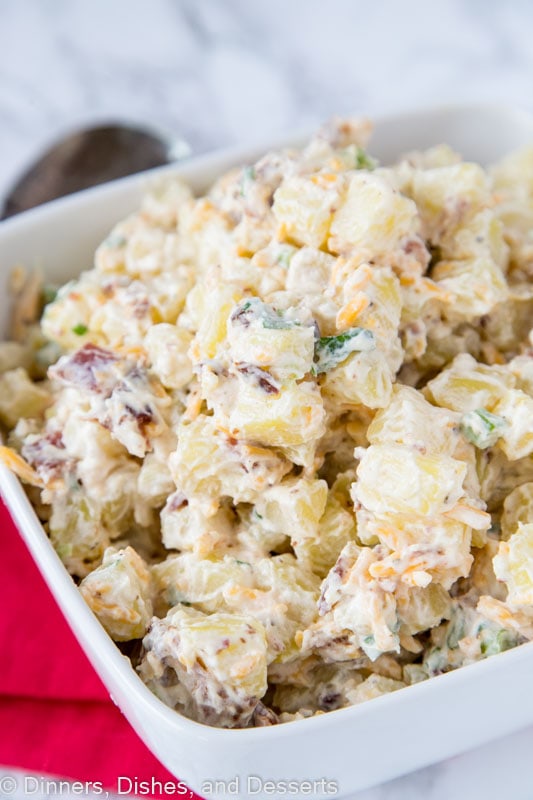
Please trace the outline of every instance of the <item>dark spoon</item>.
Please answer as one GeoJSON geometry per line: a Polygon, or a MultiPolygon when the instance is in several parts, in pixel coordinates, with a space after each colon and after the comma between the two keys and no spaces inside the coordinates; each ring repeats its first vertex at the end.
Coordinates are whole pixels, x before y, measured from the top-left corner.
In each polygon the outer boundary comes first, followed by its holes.
{"type": "Polygon", "coordinates": [[[65,195],[118,178],[175,161],[188,156],[191,150],[185,141],[177,138],[172,140],[143,129],[117,124],[110,124],[79,131],[66,137],[48,149],[21,177],[9,192],[5,199],[0,219],[4,219],[20,212],[65,195]]]}

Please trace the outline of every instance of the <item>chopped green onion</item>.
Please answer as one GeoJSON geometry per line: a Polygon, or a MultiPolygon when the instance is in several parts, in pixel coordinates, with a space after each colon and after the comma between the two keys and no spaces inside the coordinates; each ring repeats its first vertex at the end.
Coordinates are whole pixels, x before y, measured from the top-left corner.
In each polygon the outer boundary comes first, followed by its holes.
{"type": "Polygon", "coordinates": [[[360,169],[373,170],[378,166],[378,162],[374,159],[370,157],[362,147],[353,144],[344,149],[344,153],[348,159],[352,162],[354,169],[360,169]]]}
{"type": "Polygon", "coordinates": [[[240,193],[243,197],[245,195],[247,186],[256,179],[256,174],[254,166],[245,166],[242,171],[241,184],[240,193]]]}
{"type": "Polygon", "coordinates": [[[453,650],[457,649],[460,640],[464,638],[466,634],[465,629],[465,620],[463,615],[458,612],[454,613],[451,621],[449,625],[446,642],[448,647],[453,650]]]}
{"type": "Polygon", "coordinates": [[[518,642],[518,638],[516,632],[502,628],[497,630],[492,627],[482,625],[479,630],[480,640],[480,649],[482,654],[486,656],[493,655],[510,649],[516,646],[518,642]]]}
{"type": "Polygon", "coordinates": [[[45,284],[42,288],[42,299],[43,305],[47,305],[51,303],[56,299],[57,295],[57,287],[49,284],[45,284]]]}
{"type": "Polygon", "coordinates": [[[345,361],[353,352],[374,350],[376,345],[373,333],[367,329],[357,327],[349,329],[338,335],[319,338],[315,344],[314,375],[327,372],[345,361]]]}
{"type": "Polygon", "coordinates": [[[382,653],[380,649],[376,647],[375,638],[373,635],[364,636],[361,642],[361,647],[367,656],[371,661],[375,661],[382,653]]]}
{"type": "Polygon", "coordinates": [[[127,244],[127,240],[124,236],[117,234],[112,233],[104,240],[104,245],[111,248],[119,248],[123,247],[127,244]]]}
{"type": "Polygon", "coordinates": [[[477,447],[483,449],[493,446],[501,436],[508,423],[503,417],[491,413],[484,408],[481,408],[465,413],[460,422],[460,429],[464,436],[477,447]]]}
{"type": "Polygon", "coordinates": [[[81,336],[85,335],[88,331],[88,327],[84,324],[80,323],[78,324],[72,328],[72,332],[79,336],[81,336]]]}
{"type": "Polygon", "coordinates": [[[282,311],[275,309],[258,298],[254,297],[246,301],[241,305],[231,314],[231,323],[241,323],[245,327],[249,326],[251,322],[257,320],[261,322],[263,328],[270,329],[289,329],[301,325],[298,321],[285,318],[282,311]]]}
{"type": "Polygon", "coordinates": [[[294,253],[294,249],[285,248],[277,255],[276,263],[280,264],[283,268],[288,269],[291,259],[294,253]]]}

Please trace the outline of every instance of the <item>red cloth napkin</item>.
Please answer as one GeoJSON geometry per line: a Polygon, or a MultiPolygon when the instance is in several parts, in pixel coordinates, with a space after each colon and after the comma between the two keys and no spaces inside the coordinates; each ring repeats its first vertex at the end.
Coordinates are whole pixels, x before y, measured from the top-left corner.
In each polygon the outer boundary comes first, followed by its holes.
{"type": "MultiPolygon", "coordinates": [[[[0,622],[0,764],[25,769],[37,775],[56,775],[79,781],[99,781],[106,789],[117,790],[119,776],[140,781],[176,781],[144,745],[114,704],[78,644],[32,560],[5,507],[0,500],[0,526],[3,556],[0,560],[0,579],[2,612],[0,622]]],[[[169,796],[156,790],[153,796],[169,796]]],[[[130,786],[126,780],[120,786],[130,786]]]]}

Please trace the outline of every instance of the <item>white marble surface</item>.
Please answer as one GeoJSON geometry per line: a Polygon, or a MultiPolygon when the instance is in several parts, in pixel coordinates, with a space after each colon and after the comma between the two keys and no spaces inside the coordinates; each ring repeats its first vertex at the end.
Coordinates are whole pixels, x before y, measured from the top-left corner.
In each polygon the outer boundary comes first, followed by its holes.
{"type": "MultiPolygon", "coordinates": [[[[183,134],[198,152],[234,142],[262,138],[318,121],[335,112],[363,112],[368,114],[453,101],[496,101],[533,109],[531,82],[533,71],[533,4],[527,0],[402,0],[195,0],[0,0],[0,197],[20,170],[45,144],[65,131],[90,122],[129,119],[183,134]]],[[[533,778],[528,778],[533,747],[533,728],[358,795],[356,800],[498,800],[502,796],[520,800],[533,798],[533,778]]]]}

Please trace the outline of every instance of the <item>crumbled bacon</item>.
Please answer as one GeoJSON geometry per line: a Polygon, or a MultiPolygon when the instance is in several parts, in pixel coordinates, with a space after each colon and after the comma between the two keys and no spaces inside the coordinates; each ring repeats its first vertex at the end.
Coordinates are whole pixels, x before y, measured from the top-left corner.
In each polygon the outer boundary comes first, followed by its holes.
{"type": "Polygon", "coordinates": [[[89,342],[72,355],[65,356],[58,361],[56,365],[49,370],[50,377],[76,387],[84,388],[90,391],[106,394],[110,393],[116,380],[112,372],[109,368],[120,359],[112,352],[89,342]]]}
{"type": "Polygon", "coordinates": [[[50,431],[45,434],[29,436],[22,448],[22,456],[38,474],[43,480],[45,484],[62,476],[71,469],[74,463],[67,455],[60,431],[50,431]]]}
{"type": "Polygon", "coordinates": [[[252,379],[255,383],[259,387],[268,394],[279,394],[280,389],[270,374],[266,371],[255,365],[242,362],[236,365],[238,371],[242,374],[252,379]]]}
{"type": "Polygon", "coordinates": [[[167,503],[167,509],[170,511],[177,511],[188,506],[189,502],[183,493],[179,492],[175,492],[169,499],[167,503]]]}

